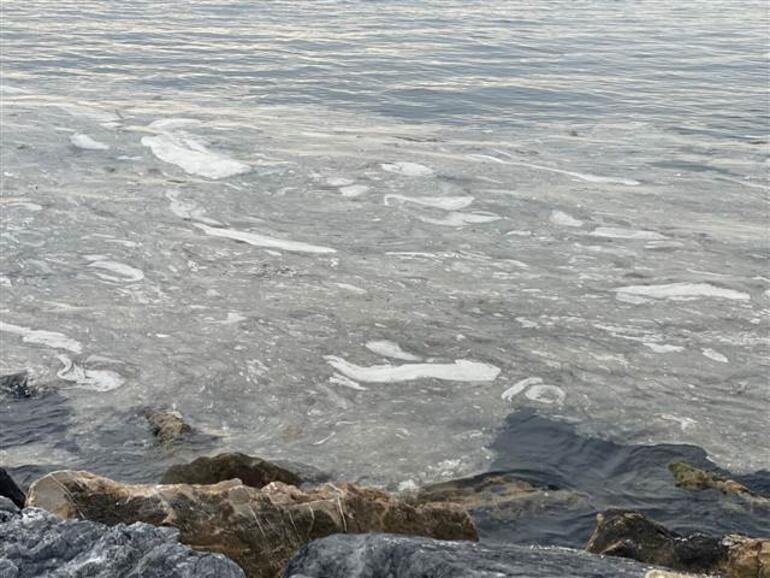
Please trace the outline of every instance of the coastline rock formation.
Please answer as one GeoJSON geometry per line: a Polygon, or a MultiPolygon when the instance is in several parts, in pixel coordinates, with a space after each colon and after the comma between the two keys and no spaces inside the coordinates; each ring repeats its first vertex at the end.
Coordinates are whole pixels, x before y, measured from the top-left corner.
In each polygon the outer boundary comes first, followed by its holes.
{"type": "Polygon", "coordinates": [[[587,551],[597,554],[622,557],[687,572],[702,573],[723,573],[730,578],[770,578],[770,538],[754,539],[736,535],[731,535],[721,538],[699,534],[683,536],[650,520],[638,512],[616,510],[598,514],[596,527],[586,546],[587,551]]]}
{"type": "MultiPolygon", "coordinates": [[[[518,576],[530,578],[595,578],[600,576],[618,578],[643,578],[651,568],[638,562],[616,558],[603,558],[575,550],[511,545],[485,545],[469,542],[450,542],[418,537],[383,534],[344,535],[339,534],[311,542],[301,549],[289,563],[283,578],[489,578],[507,576],[518,576]]],[[[651,574],[660,578],[671,574],[651,574]]]]}
{"type": "Polygon", "coordinates": [[[210,457],[200,457],[187,464],[175,465],[170,467],[163,476],[161,480],[161,484],[213,484],[232,479],[239,479],[244,485],[256,488],[261,488],[274,481],[282,482],[291,485],[299,486],[303,481],[297,474],[265,460],[240,453],[225,453],[210,457]]]}
{"type": "Polygon", "coordinates": [[[43,510],[34,508],[18,509],[8,500],[0,497],[0,576],[11,578],[33,578],[44,576],[52,578],[88,577],[99,578],[113,578],[117,576],[140,576],[144,578],[243,578],[244,574],[236,564],[222,555],[196,552],[178,543],[178,531],[171,528],[160,528],[142,523],[127,525],[120,524],[110,527],[90,521],[62,520],[43,510]]]}
{"type": "Polygon", "coordinates": [[[365,488],[346,483],[329,484],[305,491],[280,482],[272,482],[260,490],[247,486],[239,480],[231,480],[212,485],[127,485],[86,472],[58,471],[39,479],[30,487],[27,505],[43,508],[61,517],[86,519],[110,525],[139,522],[176,527],[180,532],[180,541],[196,549],[222,553],[236,561],[250,578],[272,578],[280,574],[289,558],[308,541],[337,533],[383,532],[416,535],[452,540],[476,540],[478,536],[473,522],[465,510],[453,504],[410,505],[381,490],[365,488]]]}

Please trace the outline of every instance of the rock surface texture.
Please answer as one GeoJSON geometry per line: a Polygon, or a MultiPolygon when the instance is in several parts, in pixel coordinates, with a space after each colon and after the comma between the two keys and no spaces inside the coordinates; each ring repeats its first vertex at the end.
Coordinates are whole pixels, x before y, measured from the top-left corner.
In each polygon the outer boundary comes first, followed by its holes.
{"type": "Polygon", "coordinates": [[[734,535],[719,538],[700,534],[684,536],[671,531],[636,512],[618,510],[598,514],[596,527],[586,547],[589,552],[611,556],[617,556],[688,572],[725,574],[730,578],[770,578],[770,538],[757,539],[734,535]]]}
{"type": "Polygon", "coordinates": [[[676,486],[690,490],[702,490],[711,489],[719,491],[726,495],[733,494],[751,501],[770,504],[770,498],[755,493],[739,482],[693,466],[685,462],[671,462],[669,469],[676,481],[676,486]]]}
{"type": "Polygon", "coordinates": [[[280,575],[290,557],[307,541],[337,533],[384,532],[426,536],[444,539],[477,539],[475,525],[465,510],[453,504],[410,505],[383,491],[348,484],[326,485],[306,491],[276,481],[259,490],[233,480],[211,485],[125,485],[87,472],[59,471],[43,477],[31,486],[27,503],[31,506],[41,507],[62,517],[87,519],[107,524],[142,522],[179,528],[181,542],[197,549],[223,553],[237,562],[250,577],[268,578],[280,575]]]}
{"type": "Polygon", "coordinates": [[[500,578],[505,577],[552,578],[557,576],[561,578],[643,578],[650,567],[633,561],[600,557],[573,550],[519,546],[484,546],[469,542],[449,542],[423,538],[382,534],[365,534],[361,535],[336,535],[314,541],[307,545],[290,561],[283,578],[500,578]]]}
{"type": "Polygon", "coordinates": [[[164,484],[213,484],[232,479],[240,479],[244,485],[256,488],[261,488],[272,482],[276,481],[299,486],[303,481],[298,475],[290,471],[265,460],[240,453],[227,453],[209,457],[200,457],[187,464],[171,466],[160,480],[164,484]]]}
{"type": "Polygon", "coordinates": [[[111,578],[132,576],[146,578],[243,578],[243,572],[235,563],[221,555],[196,552],[178,542],[178,531],[171,528],[158,528],[147,524],[117,525],[110,527],[89,521],[63,520],[41,509],[31,508],[20,510],[7,500],[0,498],[0,578],[37,578],[43,576],[51,578],[111,578]]]}

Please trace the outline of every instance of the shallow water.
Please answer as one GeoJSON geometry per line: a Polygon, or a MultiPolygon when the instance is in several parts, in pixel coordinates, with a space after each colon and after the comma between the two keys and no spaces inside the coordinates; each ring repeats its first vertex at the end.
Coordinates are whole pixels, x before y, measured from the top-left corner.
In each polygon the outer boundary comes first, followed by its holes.
{"type": "Polygon", "coordinates": [[[0,411],[0,461],[9,466],[85,467],[120,479],[149,479],[162,464],[182,456],[157,450],[136,411],[144,405],[176,407],[204,434],[218,437],[210,446],[315,464],[342,477],[391,485],[463,475],[491,467],[495,453],[487,448],[507,415],[522,407],[577,422],[580,432],[630,444],[671,442],[701,445],[720,466],[743,472],[770,467],[767,312],[770,308],[767,187],[768,144],[766,5],[760,1],[474,2],[460,1],[192,2],[62,2],[6,0],[2,8],[2,261],[0,265],[2,373],[30,369],[38,382],[59,390],[47,399],[4,401],[0,411]]]}

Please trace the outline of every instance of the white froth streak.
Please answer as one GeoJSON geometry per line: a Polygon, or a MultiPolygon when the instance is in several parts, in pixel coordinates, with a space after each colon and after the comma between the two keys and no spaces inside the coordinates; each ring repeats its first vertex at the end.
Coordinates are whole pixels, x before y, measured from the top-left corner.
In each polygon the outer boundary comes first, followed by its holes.
{"type": "Polygon", "coordinates": [[[145,278],[143,271],[123,263],[107,260],[97,260],[89,265],[89,267],[98,268],[110,271],[125,278],[120,281],[131,282],[137,282],[145,278]]]}
{"type": "Polygon", "coordinates": [[[549,220],[554,224],[559,226],[572,227],[582,227],[583,221],[579,220],[565,212],[558,210],[553,210],[549,218],[549,220]]]}
{"type": "Polygon", "coordinates": [[[79,365],[74,363],[66,356],[60,355],[58,358],[64,366],[56,375],[61,379],[74,383],[74,387],[101,392],[110,391],[119,387],[124,383],[123,377],[116,372],[110,370],[96,369],[87,369],[79,365]]]}
{"type": "Polygon", "coordinates": [[[471,158],[477,158],[481,160],[489,160],[497,163],[521,166],[569,176],[588,182],[595,183],[618,184],[629,186],[636,186],[642,184],[638,181],[632,179],[608,177],[571,171],[525,162],[500,159],[489,155],[473,154],[475,155],[467,155],[471,158]]]}
{"type": "Polygon", "coordinates": [[[375,353],[384,357],[388,357],[405,361],[420,361],[423,359],[416,355],[407,352],[402,349],[398,343],[386,340],[378,340],[376,341],[370,341],[365,344],[366,348],[375,353]]]}
{"type": "Polygon", "coordinates": [[[313,245],[305,243],[274,238],[260,234],[216,227],[212,227],[201,223],[192,223],[197,227],[209,235],[243,242],[257,247],[284,250],[291,252],[322,254],[336,253],[335,249],[327,247],[313,245]]]}
{"type": "Polygon", "coordinates": [[[431,168],[417,163],[405,161],[400,161],[400,162],[380,164],[382,169],[388,172],[405,176],[414,177],[424,177],[431,176],[435,173],[431,168]]]}
{"type": "Polygon", "coordinates": [[[109,150],[109,145],[98,141],[85,134],[78,133],[70,136],[70,141],[73,146],[79,149],[86,150],[101,150],[99,151],[109,150]]]}
{"type": "Polygon", "coordinates": [[[432,207],[447,210],[458,210],[469,206],[474,201],[474,197],[470,196],[427,197],[411,197],[399,194],[388,194],[383,197],[383,202],[386,206],[390,205],[389,201],[393,199],[404,202],[408,202],[418,204],[424,206],[432,207]]]}
{"type": "Polygon", "coordinates": [[[452,211],[442,218],[434,218],[418,215],[417,218],[421,221],[430,224],[444,226],[453,226],[457,227],[472,224],[483,224],[493,222],[501,219],[501,216],[490,213],[485,214],[475,213],[465,213],[452,211]]]}
{"type": "Polygon", "coordinates": [[[184,140],[173,134],[161,134],[153,136],[146,136],[141,139],[142,145],[150,148],[154,155],[163,161],[178,166],[188,173],[214,179],[225,178],[249,172],[252,168],[244,163],[206,149],[201,143],[193,142],[188,139],[184,140]]]}
{"type": "Polygon", "coordinates": [[[22,340],[27,343],[33,343],[57,349],[64,349],[76,353],[81,353],[82,349],[82,345],[77,341],[62,334],[57,332],[42,330],[37,330],[0,321],[0,331],[22,336],[22,340]]]}
{"type": "Polygon", "coordinates": [[[380,365],[365,367],[353,364],[337,356],[325,356],[326,361],[339,372],[354,380],[364,382],[391,383],[427,378],[463,382],[492,381],[500,374],[500,369],[490,364],[463,359],[450,363],[441,364],[435,363],[426,363],[404,364],[399,366],[385,365],[380,365]]]}
{"type": "Polygon", "coordinates": [[[666,236],[654,231],[644,230],[635,230],[623,228],[611,227],[598,227],[588,235],[605,238],[612,238],[636,240],[663,240],[668,238],[666,236]]]}
{"type": "Polygon", "coordinates": [[[641,285],[622,287],[615,290],[618,296],[630,296],[647,297],[659,299],[692,299],[704,297],[709,297],[743,301],[750,301],[750,294],[716,286],[706,283],[670,283],[672,284],[648,285],[641,285]]]}

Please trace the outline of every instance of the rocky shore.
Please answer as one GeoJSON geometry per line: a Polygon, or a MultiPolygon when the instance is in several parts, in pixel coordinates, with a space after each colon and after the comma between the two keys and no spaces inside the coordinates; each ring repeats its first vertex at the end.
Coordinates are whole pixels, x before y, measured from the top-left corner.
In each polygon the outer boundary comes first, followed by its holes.
{"type": "MultiPolygon", "coordinates": [[[[770,502],[763,486],[733,479],[717,469],[707,469],[680,459],[662,463],[659,457],[699,457],[691,449],[659,448],[630,451],[638,461],[640,453],[653,452],[646,483],[657,479],[662,501],[646,502],[634,494],[643,512],[625,508],[625,501],[617,499],[619,509],[603,508],[615,482],[610,474],[603,490],[547,474],[549,457],[544,455],[539,473],[527,467],[527,456],[508,453],[521,467],[429,484],[396,492],[340,481],[328,481],[328,476],[297,464],[280,464],[246,454],[229,452],[206,455],[170,467],[153,483],[124,483],[88,471],[60,470],[37,477],[24,492],[4,468],[0,473],[0,578],[19,578],[37,576],[131,576],[290,578],[380,578],[530,576],[605,576],[661,578],[665,576],[710,575],[732,578],[770,578],[770,502]],[[655,516],[671,491],[689,508],[696,503],[703,521],[720,516],[723,532],[683,532],[660,523],[655,516]]],[[[183,445],[195,437],[196,432],[178,413],[149,409],[141,411],[160,447],[183,445]]],[[[532,414],[521,416],[513,426],[522,442],[526,432],[550,427],[549,440],[568,431],[532,414]]],[[[613,459],[630,450],[576,437],[564,447],[600,445],[603,459],[613,459]]],[[[26,391],[19,379],[10,380],[15,391],[26,391]]],[[[532,444],[531,451],[548,451],[547,446],[532,444]]],[[[569,462],[564,458],[561,473],[569,473],[569,462]]]]}

